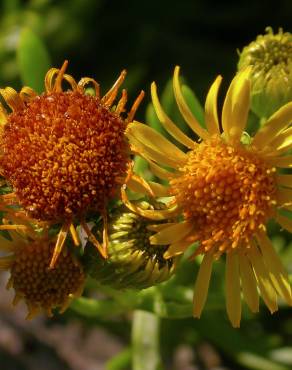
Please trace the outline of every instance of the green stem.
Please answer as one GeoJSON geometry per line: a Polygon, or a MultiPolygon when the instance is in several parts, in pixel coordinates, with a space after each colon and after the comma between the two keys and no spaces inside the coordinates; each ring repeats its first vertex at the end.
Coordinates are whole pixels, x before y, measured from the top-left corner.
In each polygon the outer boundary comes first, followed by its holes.
{"type": "Polygon", "coordinates": [[[159,341],[160,325],[160,321],[159,317],[151,313],[139,310],[134,311],[132,329],[132,347],[133,351],[132,364],[132,370],[157,370],[162,369],[159,351],[159,341]]]}

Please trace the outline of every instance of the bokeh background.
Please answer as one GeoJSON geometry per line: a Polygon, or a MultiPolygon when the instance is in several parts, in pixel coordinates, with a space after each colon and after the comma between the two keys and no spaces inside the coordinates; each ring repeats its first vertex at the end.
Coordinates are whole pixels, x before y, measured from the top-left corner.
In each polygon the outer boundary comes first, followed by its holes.
{"type": "MultiPolygon", "coordinates": [[[[69,72],[77,79],[86,76],[95,78],[101,85],[103,93],[112,84],[122,69],[127,68],[128,76],[125,84],[132,100],[141,89],[146,90],[146,98],[138,113],[138,118],[144,121],[151,81],[156,80],[162,89],[170,78],[175,65],[180,65],[188,85],[194,89],[199,100],[203,101],[209,87],[215,76],[220,73],[224,76],[223,92],[235,71],[238,58],[238,51],[271,25],[276,32],[279,27],[291,32],[292,10],[292,0],[254,1],[182,0],[178,1],[164,0],[133,1],[101,0],[2,0],[0,7],[0,86],[22,87],[22,77],[20,73],[18,48],[20,36],[24,29],[33,31],[44,42],[51,60],[51,66],[60,67],[65,58],[69,60],[69,72]]],[[[12,310],[10,303],[12,295],[4,289],[7,277],[4,273],[1,277],[0,322],[0,370],[85,370],[120,369],[130,370],[130,332],[131,314],[105,319],[101,317],[85,319],[72,310],[49,321],[41,317],[32,322],[24,321],[24,306],[12,310]]],[[[198,322],[191,319],[162,321],[161,344],[164,369],[177,370],[238,370],[246,369],[287,370],[292,369],[292,311],[286,307],[271,317],[265,309],[256,317],[244,324],[240,332],[217,324],[224,320],[221,310],[198,322]],[[255,355],[258,344],[263,341],[272,352],[272,357],[277,363],[255,355]]],[[[289,247],[289,236],[285,234],[281,244],[289,247]]],[[[32,54],[26,56],[31,59],[31,68],[37,68],[32,54]]],[[[292,254],[287,253],[286,262],[292,264],[292,254]]]]}

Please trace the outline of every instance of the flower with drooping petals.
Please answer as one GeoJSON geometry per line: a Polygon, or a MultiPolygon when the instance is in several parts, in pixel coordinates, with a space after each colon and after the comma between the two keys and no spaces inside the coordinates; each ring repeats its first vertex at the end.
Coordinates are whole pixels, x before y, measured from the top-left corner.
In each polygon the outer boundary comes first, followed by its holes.
{"type": "Polygon", "coordinates": [[[15,305],[22,300],[26,303],[28,311],[27,319],[31,319],[41,313],[46,313],[50,318],[53,314],[53,309],[59,309],[60,314],[66,310],[73,298],[80,296],[83,290],[85,279],[85,274],[82,266],[69,250],[65,247],[56,262],[54,268],[50,268],[50,264],[53,253],[56,240],[49,237],[46,232],[40,235],[34,231],[32,227],[28,225],[22,225],[27,228],[24,232],[26,236],[22,236],[19,232],[11,231],[9,233],[11,241],[0,235],[0,250],[10,254],[0,257],[0,269],[10,271],[10,278],[6,288],[12,288],[15,292],[13,303],[15,305]]]}
{"type": "Polygon", "coordinates": [[[132,120],[136,110],[143,97],[142,91],[125,118],[124,113],[127,100],[127,92],[123,89],[121,98],[115,106],[113,105],[126,74],[124,70],[109,91],[101,98],[98,83],[90,78],[83,78],[77,83],[72,76],[65,73],[68,64],[66,60],[61,69],[51,68],[45,76],[45,92],[38,96],[30,87],[25,87],[18,93],[10,87],[0,89],[0,93],[11,110],[10,114],[0,105],[1,137],[0,141],[1,149],[0,163],[1,173],[12,187],[13,192],[1,197],[1,202],[8,206],[12,204],[19,205],[32,218],[54,224],[62,224],[57,240],[51,264],[53,267],[62,248],[69,230],[75,244],[79,245],[78,237],[73,223],[77,221],[84,225],[101,254],[106,257],[106,237],[102,247],[87,228],[84,219],[89,212],[99,212],[105,220],[107,203],[116,196],[126,176],[130,158],[129,146],[124,134],[128,122],[132,120]],[[86,94],[86,88],[90,85],[94,90],[94,96],[86,94]],[[63,89],[64,83],[70,86],[68,90],[63,89]]]}
{"type": "MultiPolygon", "coordinates": [[[[203,255],[194,290],[194,316],[199,318],[206,301],[213,261],[226,253],[226,305],[229,318],[234,327],[239,327],[241,316],[241,293],[252,312],[257,312],[259,308],[259,293],[271,312],[277,311],[277,295],[291,305],[292,299],[288,275],[274,249],[266,231],[266,223],[272,218],[282,227],[292,233],[292,220],[282,214],[282,210],[292,211],[292,174],[282,174],[281,169],[292,167],[292,157],[288,150],[292,148],[292,102],[288,103],[272,115],[254,137],[250,138],[244,132],[249,110],[250,96],[249,68],[237,74],[231,83],[224,102],[221,121],[218,117],[217,106],[217,97],[222,77],[218,76],[207,94],[205,106],[206,129],[200,126],[183,97],[179,81],[179,67],[175,67],[173,83],[174,93],[178,107],[187,124],[201,140],[196,142],[182,132],[167,115],[160,104],[155,83],[151,87],[153,104],[160,122],[172,137],[187,149],[183,151],[147,125],[137,122],[131,123],[127,129],[127,135],[134,151],[147,160],[154,175],[169,182],[169,187],[153,182],[144,183],[144,193],[157,197],[170,197],[165,210],[144,210],[129,201],[125,188],[123,190],[123,201],[130,209],[153,220],[160,220],[183,215],[183,219],[173,222],[150,238],[153,245],[171,244],[164,256],[169,258],[183,253],[189,245],[197,242],[198,246],[194,255],[203,255]]],[[[138,184],[136,174],[131,181],[138,184]]]]}

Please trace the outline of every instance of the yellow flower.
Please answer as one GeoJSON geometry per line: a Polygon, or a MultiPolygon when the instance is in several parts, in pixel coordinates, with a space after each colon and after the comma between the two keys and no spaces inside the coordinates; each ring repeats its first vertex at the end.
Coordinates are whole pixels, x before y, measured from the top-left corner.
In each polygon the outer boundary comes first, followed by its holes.
{"type": "Polygon", "coordinates": [[[47,233],[38,234],[34,232],[32,228],[27,225],[26,233],[30,233],[28,238],[14,231],[9,231],[11,241],[0,235],[0,250],[9,253],[9,256],[0,257],[0,269],[10,271],[10,278],[6,288],[13,288],[15,292],[14,305],[23,299],[26,304],[28,309],[27,319],[31,319],[39,313],[45,313],[50,317],[53,315],[52,310],[58,308],[61,313],[65,311],[73,298],[80,296],[83,290],[85,276],[82,266],[74,257],[68,249],[64,248],[57,261],[53,269],[49,267],[54,248],[55,240],[48,237],[47,233]]]}
{"type": "Polygon", "coordinates": [[[238,65],[239,70],[252,66],[252,71],[250,75],[251,83],[251,109],[260,117],[267,118],[278,109],[292,99],[292,34],[288,32],[284,32],[280,27],[278,34],[275,35],[271,27],[266,27],[266,34],[257,36],[256,40],[252,41],[249,45],[245,46],[240,54],[238,65]]]}
{"type": "MultiPolygon", "coordinates": [[[[0,93],[12,111],[8,112],[0,104],[0,121],[2,128],[0,142],[1,150],[0,163],[1,173],[12,187],[13,193],[2,196],[2,203],[20,205],[26,212],[28,216],[46,222],[62,224],[51,263],[52,268],[70,231],[76,245],[80,245],[73,222],[79,221],[85,225],[84,219],[89,212],[99,212],[105,219],[107,202],[118,194],[119,189],[125,178],[130,159],[129,146],[124,134],[128,122],[132,120],[136,110],[143,97],[143,91],[137,98],[128,114],[124,116],[127,95],[126,90],[122,90],[122,96],[115,106],[113,105],[127,72],[123,71],[111,89],[101,98],[98,83],[90,78],[83,78],[77,83],[72,76],[65,74],[67,60],[60,69],[53,68],[48,71],[45,78],[45,92],[38,96],[30,87],[25,87],[18,93],[10,87],[0,89],[0,93]],[[86,89],[90,85],[94,90],[94,96],[86,94],[86,89]],[[64,83],[69,90],[63,89],[64,83]]],[[[106,258],[106,239],[102,247],[84,226],[102,255],[106,258]]]]}
{"type": "MultiPolygon", "coordinates": [[[[292,102],[284,106],[270,117],[263,128],[247,141],[244,131],[249,110],[250,94],[249,68],[236,75],[229,88],[223,106],[221,123],[219,119],[217,109],[217,95],[222,78],[218,76],[208,92],[205,105],[205,119],[207,129],[201,127],[184,100],[179,82],[179,67],[175,67],[173,83],[174,93],[179,110],[192,131],[202,139],[196,142],[179,130],[163,110],[158,99],[155,82],[151,85],[152,99],[157,115],[161,123],[171,136],[186,147],[186,153],[147,125],[136,122],[131,123],[126,131],[133,150],[148,161],[153,172],[158,178],[169,180],[169,187],[151,182],[144,186],[144,193],[157,197],[169,195],[168,210],[143,210],[130,202],[123,188],[123,202],[132,210],[143,216],[156,220],[165,219],[183,214],[184,219],[171,224],[150,238],[152,244],[171,244],[164,256],[168,258],[183,253],[191,243],[200,242],[195,254],[204,254],[194,289],[194,317],[200,317],[207,295],[213,261],[226,252],[226,300],[227,312],[233,326],[239,327],[241,315],[241,292],[250,309],[254,312],[258,311],[259,305],[258,288],[264,301],[271,312],[277,311],[277,295],[292,304],[291,291],[287,273],[278,258],[266,233],[265,225],[269,219],[273,218],[285,229],[292,231],[292,220],[282,215],[281,209],[292,210],[292,174],[281,174],[281,168],[292,168],[292,156],[287,153],[292,146],[291,134],[292,102]]],[[[138,184],[137,175],[128,181],[138,184]]]]}

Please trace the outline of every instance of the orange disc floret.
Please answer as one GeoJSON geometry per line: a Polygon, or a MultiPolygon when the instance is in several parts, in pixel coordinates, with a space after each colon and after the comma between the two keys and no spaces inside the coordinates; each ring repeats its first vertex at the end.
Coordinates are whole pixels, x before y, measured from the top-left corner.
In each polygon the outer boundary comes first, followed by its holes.
{"type": "Polygon", "coordinates": [[[206,251],[217,245],[219,253],[229,248],[236,248],[240,241],[248,241],[251,235],[265,224],[268,219],[272,216],[273,208],[276,202],[276,184],[274,170],[268,166],[259,156],[241,146],[236,147],[228,144],[218,137],[215,137],[198,144],[196,148],[188,153],[188,159],[186,165],[180,169],[182,174],[178,177],[171,180],[171,190],[177,201],[183,207],[186,220],[192,220],[197,226],[197,238],[202,241],[200,250],[206,251]]]}
{"type": "Polygon", "coordinates": [[[28,317],[32,317],[39,312],[44,312],[51,316],[53,308],[59,308],[64,312],[73,296],[77,296],[81,294],[83,288],[85,277],[83,270],[79,262],[66,250],[61,253],[53,270],[49,268],[50,263],[54,248],[54,243],[39,240],[27,245],[24,245],[16,251],[14,260],[10,268],[11,277],[8,285],[15,290],[15,304],[20,299],[24,300],[28,307],[29,314],[28,317]]]}
{"type": "Polygon", "coordinates": [[[74,217],[82,217],[88,210],[103,211],[108,200],[114,197],[118,185],[125,176],[129,157],[128,145],[124,137],[125,123],[119,116],[102,103],[98,97],[90,96],[77,90],[65,92],[49,92],[31,99],[23,108],[14,110],[8,117],[1,140],[2,156],[0,162],[4,175],[11,184],[22,206],[34,217],[41,220],[52,220],[56,221],[74,217]]]}

